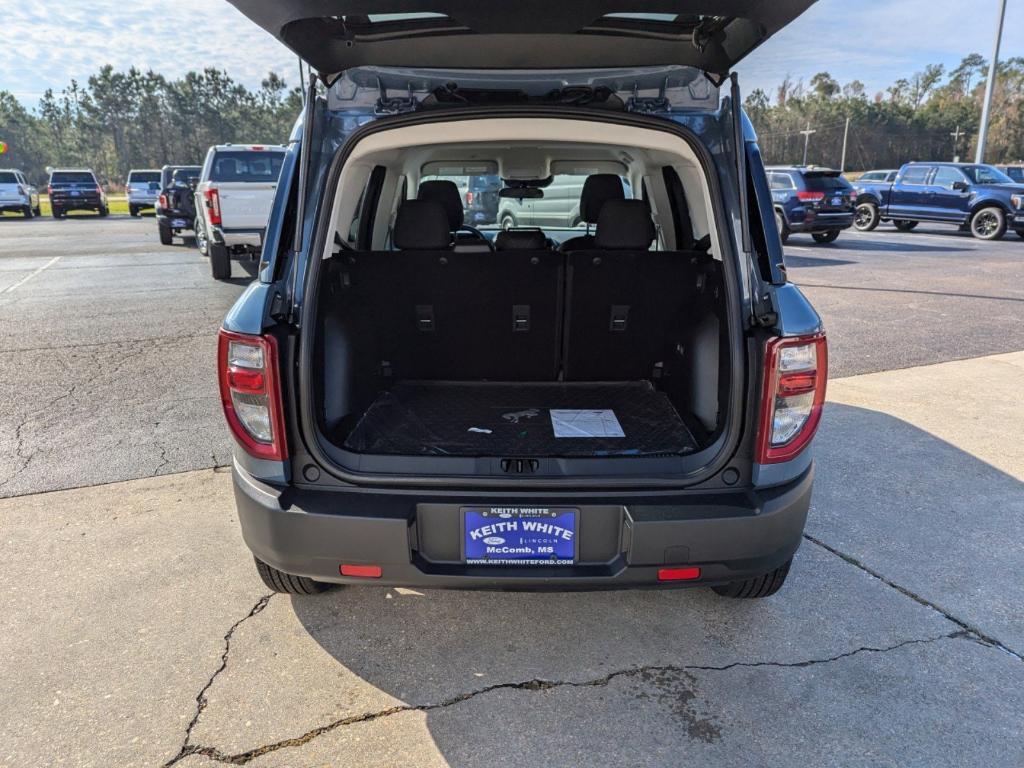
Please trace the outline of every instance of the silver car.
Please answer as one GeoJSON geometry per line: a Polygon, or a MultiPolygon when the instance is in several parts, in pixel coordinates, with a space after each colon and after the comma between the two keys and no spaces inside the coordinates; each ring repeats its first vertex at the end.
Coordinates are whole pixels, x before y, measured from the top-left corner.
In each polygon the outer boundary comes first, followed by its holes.
{"type": "Polygon", "coordinates": [[[138,217],[142,209],[155,207],[161,191],[161,170],[130,170],[126,184],[126,193],[131,216],[138,217]]]}
{"type": "Polygon", "coordinates": [[[0,213],[9,211],[23,214],[25,218],[30,219],[40,215],[40,202],[38,190],[28,182],[22,171],[13,169],[9,170],[0,170],[0,213]]]}

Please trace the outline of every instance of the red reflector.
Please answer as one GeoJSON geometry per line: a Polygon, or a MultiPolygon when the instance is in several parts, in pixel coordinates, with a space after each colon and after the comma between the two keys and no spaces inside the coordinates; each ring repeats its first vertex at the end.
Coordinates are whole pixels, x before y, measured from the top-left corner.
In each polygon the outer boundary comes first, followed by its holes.
{"type": "Polygon", "coordinates": [[[663,568],[658,570],[658,577],[659,581],[668,581],[691,580],[700,578],[701,572],[700,568],[696,567],[687,567],[685,568],[663,568]]]}
{"type": "Polygon", "coordinates": [[[804,394],[815,390],[817,382],[817,376],[816,371],[811,371],[807,372],[803,372],[783,374],[780,378],[778,388],[778,395],[782,397],[788,397],[800,394],[804,394]]]}
{"type": "Polygon", "coordinates": [[[229,370],[228,376],[229,386],[233,389],[237,391],[253,393],[263,393],[265,386],[265,380],[262,371],[233,368],[229,370]]]}
{"type": "Polygon", "coordinates": [[[381,566],[367,565],[341,564],[339,570],[342,576],[369,578],[379,578],[383,575],[381,566]]]}

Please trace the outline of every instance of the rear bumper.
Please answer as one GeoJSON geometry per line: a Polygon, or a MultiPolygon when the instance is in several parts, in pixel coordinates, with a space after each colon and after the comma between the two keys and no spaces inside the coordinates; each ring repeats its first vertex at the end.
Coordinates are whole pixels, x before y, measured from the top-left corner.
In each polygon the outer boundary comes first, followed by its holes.
{"type": "Polygon", "coordinates": [[[83,196],[79,197],[61,197],[51,198],[51,207],[66,211],[73,210],[99,210],[104,204],[102,200],[97,196],[83,196]]]}
{"type": "Polygon", "coordinates": [[[158,200],[158,196],[152,195],[132,195],[127,198],[128,203],[130,206],[143,207],[155,207],[158,200]]]}
{"type": "Polygon", "coordinates": [[[507,504],[523,501],[486,496],[437,498],[431,496],[363,491],[318,491],[292,487],[283,489],[258,482],[236,464],[233,472],[236,500],[243,538],[256,557],[281,571],[326,582],[450,588],[501,589],[589,589],[649,586],[698,586],[736,581],[766,573],[790,559],[800,545],[810,503],[813,467],[788,485],[770,489],[601,500],[560,498],[542,501],[529,499],[530,505],[574,506],[580,508],[580,564],[557,567],[470,566],[457,561],[461,535],[460,505],[507,504]],[[701,579],[687,582],[658,582],[659,568],[681,565],[701,567],[701,579]],[[344,578],[338,573],[341,563],[382,566],[381,579],[344,578]]]}
{"type": "Polygon", "coordinates": [[[176,230],[192,230],[194,227],[195,214],[187,211],[176,211],[172,209],[157,208],[156,213],[156,218],[158,225],[170,227],[176,230]],[[175,222],[184,222],[184,224],[175,225],[175,222]]]}
{"type": "Polygon", "coordinates": [[[265,228],[227,228],[220,226],[209,226],[211,239],[216,243],[232,248],[240,247],[258,251],[262,247],[265,235],[265,228]]]}
{"type": "Polygon", "coordinates": [[[852,227],[854,220],[854,211],[846,213],[822,213],[808,212],[803,220],[789,221],[789,227],[791,231],[799,233],[806,233],[823,232],[837,230],[842,230],[852,227]]]}

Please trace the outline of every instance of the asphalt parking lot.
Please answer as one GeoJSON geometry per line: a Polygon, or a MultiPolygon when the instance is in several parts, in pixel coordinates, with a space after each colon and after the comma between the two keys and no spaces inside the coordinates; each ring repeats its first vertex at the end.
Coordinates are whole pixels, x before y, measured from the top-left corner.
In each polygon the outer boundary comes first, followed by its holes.
{"type": "Polygon", "coordinates": [[[786,248],[790,278],[803,287],[825,319],[830,335],[830,402],[816,446],[817,478],[807,536],[784,591],[765,601],[728,601],[705,590],[556,594],[474,593],[351,587],[311,599],[266,594],[238,533],[228,473],[229,441],[220,413],[213,362],[216,327],[248,279],[216,284],[194,248],[159,246],[152,219],[0,220],[0,519],[6,574],[0,598],[7,631],[0,636],[0,688],[8,705],[0,719],[0,768],[34,765],[471,766],[794,766],[1024,766],[1024,417],[1019,386],[1024,374],[1024,239],[984,244],[945,227],[846,235],[827,247],[795,235],[786,248]]]}

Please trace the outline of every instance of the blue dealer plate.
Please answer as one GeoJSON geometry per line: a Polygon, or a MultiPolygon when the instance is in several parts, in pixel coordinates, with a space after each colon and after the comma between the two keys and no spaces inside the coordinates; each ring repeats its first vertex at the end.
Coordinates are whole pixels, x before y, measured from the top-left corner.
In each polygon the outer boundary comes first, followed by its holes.
{"type": "Polygon", "coordinates": [[[574,564],[576,559],[578,510],[569,508],[524,507],[467,507],[462,509],[463,521],[463,548],[465,563],[475,565],[529,565],[542,566],[574,564]]]}

